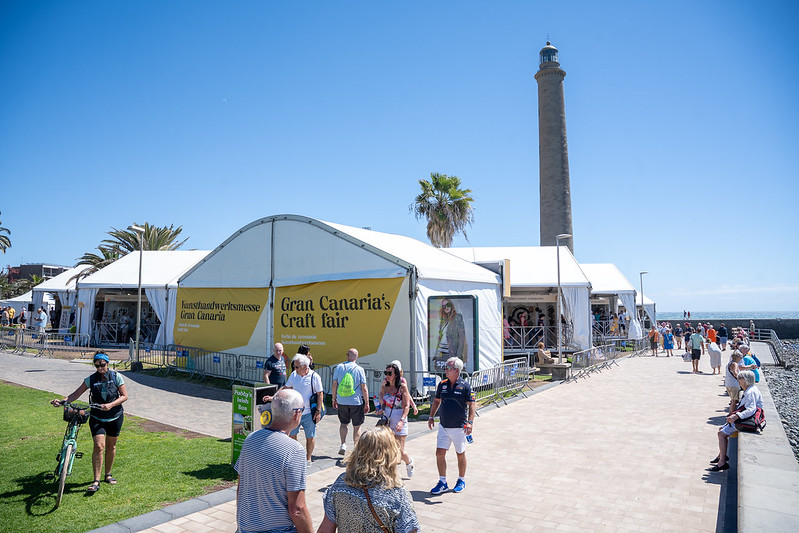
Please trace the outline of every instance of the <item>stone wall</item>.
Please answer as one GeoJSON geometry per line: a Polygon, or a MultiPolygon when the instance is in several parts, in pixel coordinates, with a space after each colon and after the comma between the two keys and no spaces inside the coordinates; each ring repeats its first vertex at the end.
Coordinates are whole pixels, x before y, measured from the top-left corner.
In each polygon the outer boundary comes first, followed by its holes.
{"type": "MultiPolygon", "coordinates": [[[[770,329],[774,330],[780,339],[795,339],[799,338],[799,319],[753,319],[757,329],[770,329]]],[[[733,327],[743,327],[748,330],[749,326],[749,319],[704,319],[700,322],[710,322],[717,330],[723,321],[730,332],[733,327]]],[[[701,321],[697,320],[666,320],[672,324],[688,322],[694,327],[701,321]]],[[[658,317],[658,322],[664,321],[658,317]]]]}

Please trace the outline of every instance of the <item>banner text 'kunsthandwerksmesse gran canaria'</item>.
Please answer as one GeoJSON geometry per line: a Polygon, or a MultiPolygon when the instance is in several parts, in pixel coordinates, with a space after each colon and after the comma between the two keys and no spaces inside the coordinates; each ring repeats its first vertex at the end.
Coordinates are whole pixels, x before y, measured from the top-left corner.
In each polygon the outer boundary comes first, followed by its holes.
{"type": "Polygon", "coordinates": [[[283,343],[286,354],[294,354],[301,343],[309,345],[314,356],[314,361],[323,364],[334,364],[342,361],[348,348],[356,347],[362,355],[377,353],[404,278],[386,279],[363,279],[322,282],[276,288],[274,308],[274,341],[283,343]]]}
{"type": "MultiPolygon", "coordinates": [[[[206,350],[222,352],[249,345],[259,320],[267,307],[269,293],[267,288],[178,288],[177,297],[177,313],[174,331],[175,344],[187,346],[200,347],[206,350]]],[[[262,341],[255,344],[264,347],[262,341]]]]}

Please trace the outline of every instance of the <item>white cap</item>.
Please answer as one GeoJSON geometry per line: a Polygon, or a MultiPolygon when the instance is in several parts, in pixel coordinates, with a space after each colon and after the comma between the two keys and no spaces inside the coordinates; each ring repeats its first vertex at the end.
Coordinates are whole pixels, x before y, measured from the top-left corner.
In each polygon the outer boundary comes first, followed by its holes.
{"type": "Polygon", "coordinates": [[[395,365],[396,365],[399,370],[402,371],[402,367],[400,361],[398,360],[394,360],[389,363],[395,365]]]}

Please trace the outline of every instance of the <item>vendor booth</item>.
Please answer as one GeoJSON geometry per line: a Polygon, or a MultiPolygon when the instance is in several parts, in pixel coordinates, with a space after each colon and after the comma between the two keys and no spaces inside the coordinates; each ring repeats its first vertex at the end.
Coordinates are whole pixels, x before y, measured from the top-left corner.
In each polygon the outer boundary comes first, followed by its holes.
{"type": "Polygon", "coordinates": [[[271,352],[272,343],[281,342],[290,357],[304,344],[309,346],[315,363],[330,365],[342,362],[349,347],[358,348],[362,365],[378,369],[395,358],[401,361],[405,370],[424,370],[437,367],[452,354],[464,359],[466,371],[490,367],[501,361],[501,282],[498,275],[419,241],[407,237],[330,223],[298,215],[279,215],[256,220],[236,232],[178,280],[175,340],[178,344],[198,347],[211,351],[264,356],[271,352]]]}
{"type": "MultiPolygon", "coordinates": [[[[558,279],[557,247],[545,246],[541,247],[481,247],[447,248],[446,251],[463,259],[485,267],[507,260],[510,274],[510,296],[504,298],[504,315],[507,322],[504,329],[504,344],[506,352],[527,351],[535,348],[539,342],[544,342],[549,349],[557,346],[556,302],[558,279]]],[[[565,349],[580,350],[591,348],[591,334],[589,294],[591,284],[568,248],[560,246],[560,282],[562,293],[562,315],[564,319],[562,330],[562,344],[565,349]]]]}
{"type": "MultiPolygon", "coordinates": [[[[131,252],[102,269],[82,279],[77,284],[77,303],[80,334],[89,334],[96,345],[125,345],[135,334],[138,293],[140,252],[131,252]]],[[[141,341],[163,345],[172,344],[172,325],[174,320],[177,279],[191,267],[208,254],[208,251],[144,251],[141,260],[142,312],[141,323],[141,341]]]]}
{"type": "Polygon", "coordinates": [[[581,267],[591,284],[591,299],[592,311],[597,312],[601,317],[592,321],[594,336],[600,344],[611,338],[625,338],[636,339],[641,338],[642,334],[641,326],[636,312],[634,312],[636,291],[632,285],[613,263],[589,264],[582,263],[581,267]],[[619,318],[620,302],[629,321],[620,321],[619,318]]]}
{"type": "Polygon", "coordinates": [[[52,301],[50,320],[52,327],[61,330],[65,330],[77,320],[74,305],[76,294],[75,288],[77,275],[87,267],[82,265],[68,269],[54,277],[43,282],[32,289],[33,305],[35,309],[45,304],[47,300],[52,301]]]}

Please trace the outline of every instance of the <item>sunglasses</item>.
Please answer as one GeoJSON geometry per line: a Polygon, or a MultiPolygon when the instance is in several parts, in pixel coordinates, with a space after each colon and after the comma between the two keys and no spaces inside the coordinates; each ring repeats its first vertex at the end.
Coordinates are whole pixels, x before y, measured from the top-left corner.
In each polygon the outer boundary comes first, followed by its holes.
{"type": "Polygon", "coordinates": [[[293,411],[296,412],[300,412],[304,410],[304,407],[300,407],[298,408],[293,408],[293,411]]]}
{"type": "Polygon", "coordinates": [[[393,371],[384,371],[384,374],[387,376],[393,375],[393,371]]]}
{"type": "Polygon", "coordinates": [[[98,368],[105,367],[108,365],[105,363],[95,363],[94,366],[98,368]]]}

